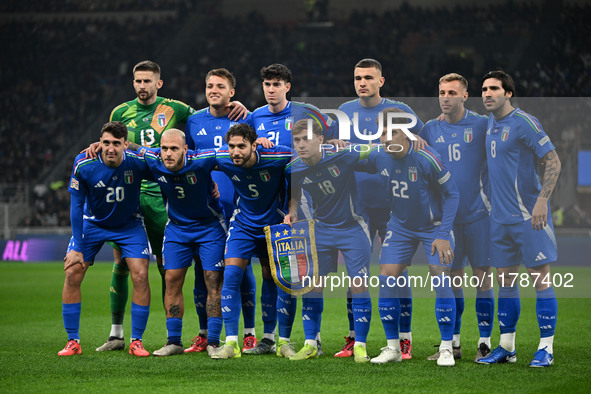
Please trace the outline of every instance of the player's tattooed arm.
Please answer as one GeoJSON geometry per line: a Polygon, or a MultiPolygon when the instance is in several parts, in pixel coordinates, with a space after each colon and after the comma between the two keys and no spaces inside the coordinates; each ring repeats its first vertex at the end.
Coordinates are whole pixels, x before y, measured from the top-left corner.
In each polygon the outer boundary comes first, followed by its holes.
{"type": "Polygon", "coordinates": [[[539,162],[539,170],[542,187],[532,212],[532,228],[535,230],[542,230],[547,224],[548,206],[547,202],[555,187],[561,170],[561,163],[555,150],[552,150],[545,155],[539,162]]]}
{"type": "Polygon", "coordinates": [[[134,151],[138,151],[141,147],[141,145],[134,143],[130,141],[129,140],[129,144],[128,149],[134,151]]]}

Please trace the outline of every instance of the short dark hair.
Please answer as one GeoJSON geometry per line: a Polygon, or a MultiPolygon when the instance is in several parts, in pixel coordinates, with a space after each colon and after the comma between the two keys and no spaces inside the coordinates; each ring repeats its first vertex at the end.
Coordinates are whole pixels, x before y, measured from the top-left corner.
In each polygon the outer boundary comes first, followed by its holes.
{"type": "Polygon", "coordinates": [[[292,135],[298,133],[304,130],[307,134],[308,126],[308,122],[309,120],[312,124],[312,130],[313,134],[320,136],[323,135],[323,131],[321,126],[318,121],[315,120],[311,118],[307,118],[309,119],[302,119],[297,121],[294,125],[291,131],[292,135]]]}
{"type": "Polygon", "coordinates": [[[101,130],[101,137],[106,132],[112,134],[116,139],[123,138],[125,142],[128,137],[128,132],[127,128],[123,122],[118,121],[109,122],[104,124],[101,130]]]}
{"type": "Polygon", "coordinates": [[[220,68],[216,69],[213,69],[209,71],[206,75],[205,80],[207,84],[207,80],[212,76],[215,76],[227,79],[230,84],[232,89],[234,89],[236,85],[236,80],[233,74],[228,70],[224,68],[220,68]]]}
{"type": "Polygon", "coordinates": [[[379,61],[376,60],[371,58],[367,58],[360,60],[355,66],[355,68],[375,68],[380,71],[381,74],[382,70],[382,67],[379,61]]]}
{"type": "Polygon", "coordinates": [[[228,142],[233,137],[237,136],[241,137],[252,144],[257,140],[258,136],[256,132],[252,127],[245,123],[240,123],[231,127],[228,131],[225,136],[225,141],[228,142]]]}
{"type": "Polygon", "coordinates": [[[511,92],[514,97],[515,95],[515,85],[513,80],[511,76],[505,72],[501,70],[493,70],[495,71],[490,71],[484,75],[481,82],[484,83],[485,80],[492,78],[500,80],[502,84],[503,89],[507,92],[511,92]]]}
{"type": "Polygon", "coordinates": [[[135,72],[138,71],[150,71],[160,76],[161,74],[161,70],[159,65],[152,61],[148,60],[144,60],[136,64],[133,69],[133,74],[135,78],[135,72]]]}
{"type": "Polygon", "coordinates": [[[290,84],[292,75],[290,70],[284,65],[275,63],[261,69],[260,73],[262,80],[279,80],[284,81],[290,84]]]}

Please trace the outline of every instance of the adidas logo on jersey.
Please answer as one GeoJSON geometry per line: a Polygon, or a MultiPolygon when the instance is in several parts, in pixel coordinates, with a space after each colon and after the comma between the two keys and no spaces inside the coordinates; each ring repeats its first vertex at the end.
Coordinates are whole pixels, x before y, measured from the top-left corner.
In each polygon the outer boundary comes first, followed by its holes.
{"type": "Polygon", "coordinates": [[[355,320],[357,322],[364,323],[368,323],[368,319],[367,318],[363,316],[364,317],[361,317],[355,320]]]}
{"type": "Polygon", "coordinates": [[[237,175],[234,175],[231,179],[235,181],[240,182],[240,180],[237,175]]]}
{"type": "Polygon", "coordinates": [[[394,320],[392,319],[394,318],[390,315],[387,315],[383,317],[382,316],[381,320],[388,321],[394,320]]]}
{"type": "Polygon", "coordinates": [[[196,134],[199,136],[207,135],[207,133],[205,129],[203,128],[196,134]]]}
{"type": "Polygon", "coordinates": [[[442,318],[438,320],[438,322],[447,323],[445,322],[449,322],[452,320],[447,316],[446,316],[442,317],[442,318]]]}
{"type": "Polygon", "coordinates": [[[537,262],[543,260],[547,258],[541,251],[537,256],[535,260],[537,262]]]}
{"type": "Polygon", "coordinates": [[[106,187],[106,186],[103,182],[102,180],[98,182],[94,187],[95,188],[99,188],[106,187]]]}
{"type": "Polygon", "coordinates": [[[380,172],[381,175],[389,177],[389,173],[386,168],[380,172]]]}
{"type": "Polygon", "coordinates": [[[436,141],[436,142],[441,143],[445,143],[445,141],[443,137],[444,136],[440,136],[436,141]]]}
{"type": "Polygon", "coordinates": [[[483,321],[478,324],[478,325],[482,327],[488,327],[489,325],[489,323],[485,321],[483,321]]]}
{"type": "Polygon", "coordinates": [[[150,255],[150,252],[148,248],[145,248],[142,253],[144,255],[150,255]]]}
{"type": "Polygon", "coordinates": [[[264,124],[262,124],[256,129],[259,131],[264,131],[265,129],[264,124]]]}
{"type": "Polygon", "coordinates": [[[164,176],[160,176],[158,179],[158,181],[160,181],[164,183],[167,183],[167,181],[165,177],[164,176]]]}
{"type": "Polygon", "coordinates": [[[223,260],[219,261],[219,262],[215,264],[215,267],[224,267],[224,260],[223,260]]]}
{"type": "Polygon", "coordinates": [[[360,274],[367,274],[367,272],[368,272],[366,267],[363,267],[362,269],[357,272],[360,274]]]}
{"type": "Polygon", "coordinates": [[[307,177],[305,177],[303,181],[303,184],[308,184],[313,182],[307,177]]]}
{"type": "Polygon", "coordinates": [[[311,318],[306,314],[302,316],[302,320],[311,320],[311,318]]]}
{"type": "Polygon", "coordinates": [[[287,309],[285,308],[279,308],[278,310],[277,308],[277,312],[281,313],[285,315],[289,316],[289,313],[287,309]]]}
{"type": "Polygon", "coordinates": [[[231,312],[231,310],[228,306],[224,306],[221,310],[223,311],[221,312],[231,312]]]}
{"type": "Polygon", "coordinates": [[[401,312],[400,316],[403,317],[411,317],[410,313],[408,312],[401,312]]]}

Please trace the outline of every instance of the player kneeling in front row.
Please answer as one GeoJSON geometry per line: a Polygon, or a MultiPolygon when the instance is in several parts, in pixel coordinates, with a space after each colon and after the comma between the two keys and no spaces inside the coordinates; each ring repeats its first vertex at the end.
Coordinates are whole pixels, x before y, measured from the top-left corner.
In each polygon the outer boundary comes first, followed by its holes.
{"type": "MultiPolygon", "coordinates": [[[[291,224],[296,218],[303,189],[311,196],[314,209],[313,213],[315,221],[316,247],[320,267],[319,274],[324,276],[337,270],[337,260],[339,250],[343,254],[349,276],[352,280],[352,307],[355,331],[357,336],[354,348],[354,362],[369,362],[366,347],[366,341],[370,325],[372,308],[370,295],[364,281],[354,280],[367,276],[371,249],[371,245],[368,228],[362,217],[356,214],[357,198],[354,170],[360,160],[364,159],[369,152],[360,152],[345,150],[336,152],[331,149],[320,149],[323,141],[322,129],[317,122],[305,119],[296,122],[292,130],[293,146],[298,156],[286,168],[286,176],[291,175],[291,190],[290,213],[285,219],[285,223],[291,224]],[[312,130],[312,136],[307,135],[309,126],[312,130]]],[[[317,335],[320,330],[320,324],[323,307],[323,287],[317,286],[303,297],[302,313],[305,337],[305,345],[299,352],[291,356],[289,360],[302,360],[316,357],[318,352],[317,335]]]]}
{"type": "MultiPolygon", "coordinates": [[[[449,172],[441,162],[439,156],[428,148],[413,151],[413,142],[400,130],[393,130],[389,137],[386,126],[380,138],[382,145],[372,151],[368,159],[368,165],[386,178],[391,194],[391,216],[381,250],[380,266],[379,312],[386,335],[387,343],[379,356],[372,359],[372,363],[400,362],[402,358],[399,345],[400,287],[404,287],[405,283],[399,283],[402,274],[410,263],[419,243],[422,242],[429,262],[429,268],[436,294],[435,313],[441,334],[440,354],[437,363],[441,366],[453,366],[455,362],[452,352],[452,342],[456,308],[450,281],[450,265],[453,259],[453,234],[452,227],[460,196],[449,172]]],[[[400,112],[396,109],[383,110],[385,117],[391,112],[400,112]]]]}
{"type": "Polygon", "coordinates": [[[226,231],[222,210],[219,200],[212,197],[211,192],[212,183],[211,172],[216,163],[214,150],[200,152],[188,151],[184,133],[177,129],[171,129],[164,132],[161,138],[161,148],[145,152],[145,158],[153,179],[158,183],[163,193],[167,208],[169,220],[165,229],[163,252],[163,266],[165,271],[166,289],[164,298],[167,318],[166,322],[168,337],[166,345],[152,354],[159,356],[166,356],[184,353],[181,340],[184,305],[182,290],[187,270],[191,266],[194,256],[199,258],[204,271],[204,276],[208,294],[206,303],[208,331],[208,355],[212,354],[218,346],[222,327],[221,306],[221,290],[224,266],[223,259],[226,231]]]}
{"type": "Polygon", "coordinates": [[[71,222],[73,238],[69,245],[64,268],[66,276],[62,293],[64,326],[68,335],[68,344],[58,355],[65,356],[81,354],[79,331],[81,304],[81,283],[89,266],[93,264],[94,258],[106,240],[115,242],[122,249],[122,256],[126,259],[134,285],[131,310],[132,320],[132,341],[129,348],[129,353],[138,356],[149,356],[149,352],[144,349],[141,341],[149,315],[150,293],[148,278],[148,266],[149,250],[147,237],[139,210],[140,181],[149,174],[143,158],[126,149],[129,143],[127,139],[127,127],[121,122],[110,122],[102,126],[100,144],[102,148],[101,154],[95,159],[86,158],[85,154],[81,154],[76,158],[69,187],[71,198],[71,222]]]}

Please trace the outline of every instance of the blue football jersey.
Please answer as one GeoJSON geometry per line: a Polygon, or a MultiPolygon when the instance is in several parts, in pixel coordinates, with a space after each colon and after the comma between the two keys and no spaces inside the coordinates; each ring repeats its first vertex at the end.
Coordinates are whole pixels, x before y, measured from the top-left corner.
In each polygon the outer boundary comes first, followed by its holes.
{"type": "Polygon", "coordinates": [[[324,224],[328,224],[335,227],[346,227],[357,224],[361,219],[357,214],[357,188],[353,173],[360,159],[360,153],[353,150],[342,150],[337,152],[333,150],[323,149],[321,160],[313,166],[309,166],[302,161],[300,157],[295,157],[286,168],[286,176],[291,177],[291,188],[301,188],[308,192],[312,200],[314,219],[324,224]]]}
{"type": "Polygon", "coordinates": [[[226,145],[216,152],[217,167],[230,178],[234,186],[238,198],[236,203],[238,207],[233,218],[241,224],[255,229],[259,229],[267,225],[281,223],[285,212],[280,211],[285,206],[286,183],[284,172],[285,167],[289,162],[291,158],[290,148],[281,145],[266,149],[259,145],[256,150],[256,162],[252,167],[246,168],[234,165],[226,145]]]}
{"type": "Polygon", "coordinates": [[[149,176],[148,168],[143,157],[127,149],[123,155],[123,161],[118,167],[114,168],[108,166],[104,163],[100,154],[95,159],[87,158],[83,152],[76,157],[68,190],[71,194],[85,200],[84,211],[84,219],[95,224],[100,227],[114,228],[123,226],[141,217],[139,211],[139,199],[141,180],[149,176]]]}
{"type": "Polygon", "coordinates": [[[490,210],[490,203],[484,192],[484,187],[487,181],[486,154],[485,142],[488,118],[466,109],[464,116],[459,122],[452,124],[434,119],[426,123],[419,135],[437,152],[444,162],[452,175],[460,194],[460,200],[455,220],[459,224],[473,222],[488,215],[490,210]]]}
{"type": "Polygon", "coordinates": [[[288,102],[287,106],[281,111],[277,113],[272,113],[267,105],[255,109],[252,114],[253,127],[256,131],[259,137],[264,137],[268,139],[276,145],[292,146],[291,137],[291,131],[294,121],[291,111],[292,107],[292,102],[288,102]]]}
{"type": "Polygon", "coordinates": [[[249,112],[246,119],[241,119],[234,121],[230,120],[228,116],[218,117],[212,115],[208,107],[198,111],[189,117],[185,126],[186,142],[189,148],[193,150],[218,149],[222,147],[225,143],[224,137],[229,128],[236,124],[245,123],[253,127],[252,118],[252,114],[249,112]]]}
{"type": "MultiPolygon", "coordinates": [[[[372,143],[380,144],[379,135],[371,141],[363,140],[358,137],[355,133],[355,127],[362,135],[376,134],[378,130],[377,118],[379,113],[385,109],[390,108],[397,108],[407,113],[415,115],[417,119],[417,124],[409,130],[417,135],[423,126],[422,122],[419,118],[409,106],[399,101],[383,98],[379,104],[371,108],[367,108],[362,106],[359,99],[349,101],[341,105],[338,109],[347,114],[352,123],[350,126],[351,143],[359,143],[363,144],[372,143]]],[[[380,177],[374,174],[360,173],[355,174],[358,186],[358,193],[361,204],[371,208],[378,208],[388,206],[389,196],[386,192],[387,188],[380,177]]]]}
{"type": "Polygon", "coordinates": [[[163,194],[169,218],[173,223],[182,226],[222,218],[222,209],[218,199],[214,199],[211,193],[211,172],[217,164],[214,150],[198,152],[189,150],[185,156],[184,165],[178,172],[172,172],[166,169],[160,155],[160,149],[145,152],[145,159],[154,179],[159,185],[163,194]]]}
{"type": "Polygon", "coordinates": [[[541,189],[536,162],[540,158],[555,149],[549,138],[544,131],[538,119],[516,107],[510,114],[501,119],[495,119],[493,115],[489,115],[486,137],[486,146],[491,194],[491,219],[498,223],[505,224],[514,224],[531,219],[531,213],[541,189]]]}
{"type": "Polygon", "coordinates": [[[388,184],[391,198],[390,208],[391,214],[391,222],[400,226],[405,229],[415,231],[431,231],[438,227],[438,233],[437,238],[449,240],[459,200],[459,193],[450,173],[440,159],[439,155],[428,148],[415,152],[411,141],[407,154],[401,159],[395,159],[389,154],[384,152],[383,148],[375,149],[369,154],[368,163],[373,166],[388,184]]]}

